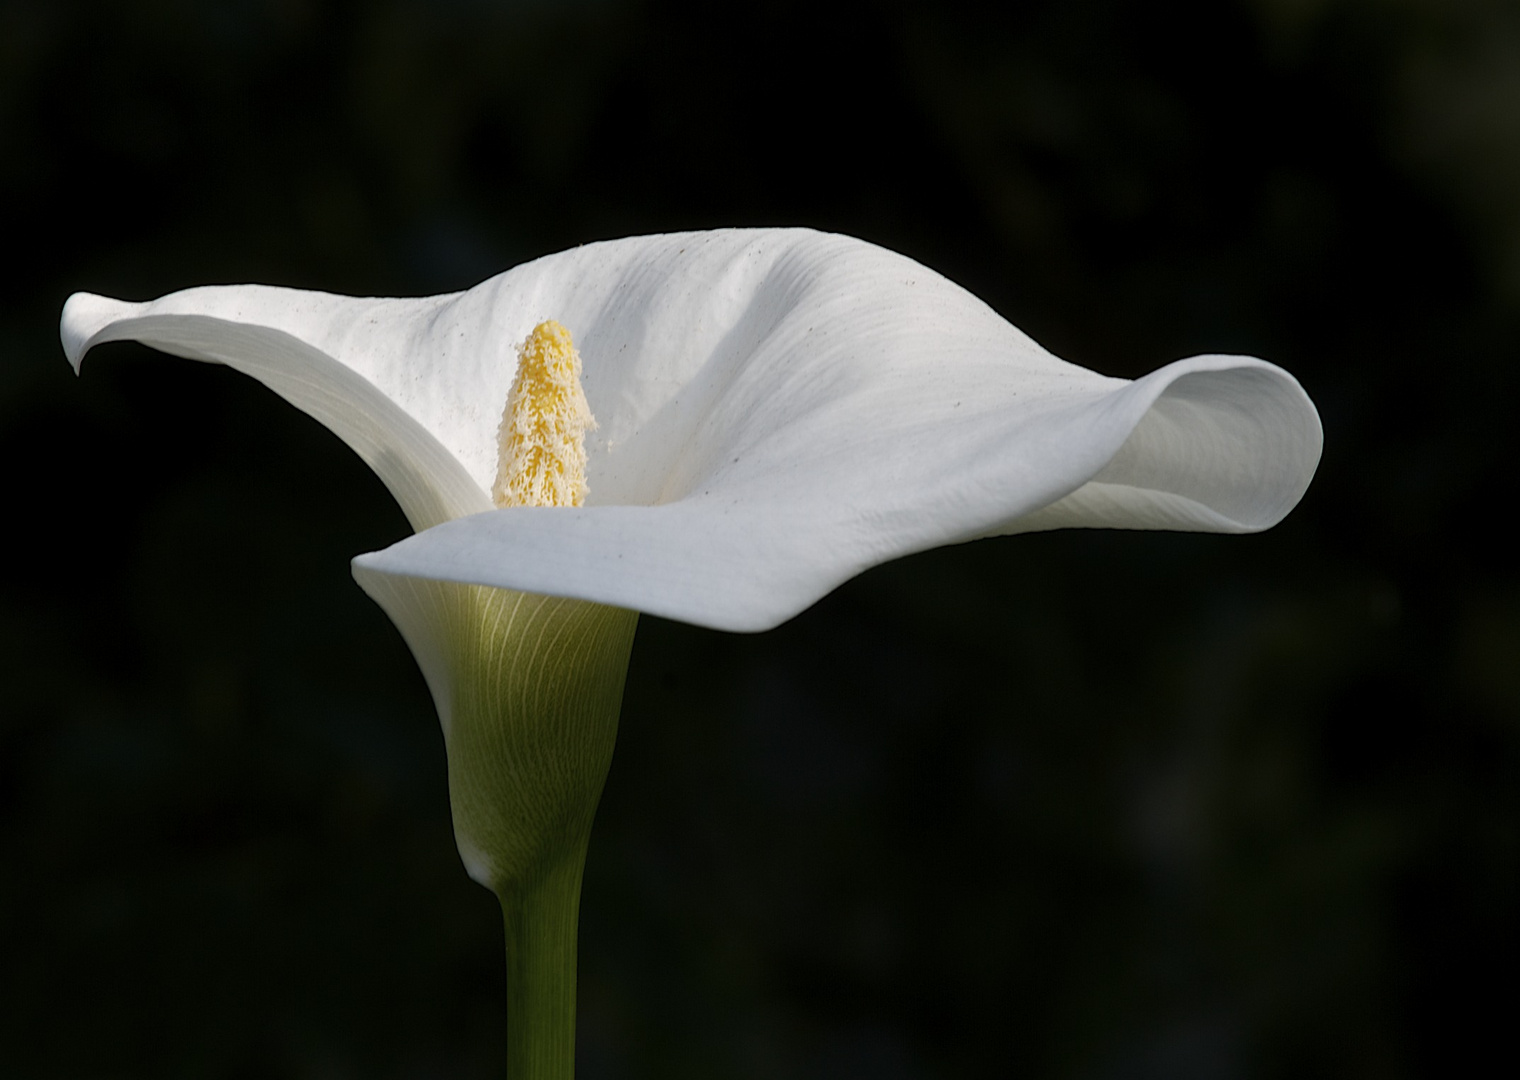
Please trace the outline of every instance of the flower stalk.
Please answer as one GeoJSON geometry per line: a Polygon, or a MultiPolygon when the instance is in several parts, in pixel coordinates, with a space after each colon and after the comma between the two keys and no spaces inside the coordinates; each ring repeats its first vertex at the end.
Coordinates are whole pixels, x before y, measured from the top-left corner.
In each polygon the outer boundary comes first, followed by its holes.
{"type": "Polygon", "coordinates": [[[571,1080],[574,1075],[578,915],[585,847],[539,880],[501,895],[505,934],[508,978],[507,1033],[507,1080],[571,1080]]]}

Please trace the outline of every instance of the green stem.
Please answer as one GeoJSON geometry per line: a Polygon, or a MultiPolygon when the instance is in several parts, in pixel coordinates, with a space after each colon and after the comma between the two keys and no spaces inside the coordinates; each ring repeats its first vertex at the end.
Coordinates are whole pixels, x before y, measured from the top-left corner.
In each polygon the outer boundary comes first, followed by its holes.
{"type": "Polygon", "coordinates": [[[567,1080],[574,1075],[576,1004],[577,927],[583,858],[574,858],[530,886],[505,893],[501,898],[505,929],[508,973],[507,1037],[508,1041],[507,1080],[567,1080]]]}

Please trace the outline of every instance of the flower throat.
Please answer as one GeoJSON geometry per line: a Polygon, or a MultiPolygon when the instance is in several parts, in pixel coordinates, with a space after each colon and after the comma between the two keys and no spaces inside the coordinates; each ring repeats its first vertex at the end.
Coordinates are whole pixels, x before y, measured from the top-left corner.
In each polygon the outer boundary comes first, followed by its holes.
{"type": "Polygon", "coordinates": [[[540,322],[518,348],[519,365],[507,398],[499,430],[498,472],[491,494],[497,507],[526,506],[581,506],[587,493],[585,433],[596,426],[581,385],[581,362],[568,329],[555,320],[540,322]]]}

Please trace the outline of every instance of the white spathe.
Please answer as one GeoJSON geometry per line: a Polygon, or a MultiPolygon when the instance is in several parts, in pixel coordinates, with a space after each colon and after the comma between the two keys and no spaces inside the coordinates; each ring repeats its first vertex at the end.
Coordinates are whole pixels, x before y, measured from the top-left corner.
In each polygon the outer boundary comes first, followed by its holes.
{"type": "Polygon", "coordinates": [[[1253,357],[1200,356],[1170,364],[1135,382],[1106,377],[1056,359],[967,291],[910,259],[850,237],[792,229],[715,231],[633,238],[586,245],[519,266],[463,293],[416,299],[365,299],[262,286],[198,287],[141,304],[76,293],[65,306],[60,334],[72,364],[99,342],[132,338],[178,356],[226,364],[255,377],[333,430],[366,460],[398,500],[418,534],[355,562],[362,571],[471,583],[591,600],[727,630],[756,631],[780,624],[865,568],[912,552],[991,535],[1073,526],[1252,532],[1274,525],[1299,501],[1317,466],[1323,440],[1316,410],[1292,375],[1253,357]],[[582,508],[493,508],[488,493],[497,465],[497,426],[516,365],[515,348],[537,322],[553,317],[571,329],[584,362],[584,389],[599,426],[587,439],[589,495],[582,508]]]}

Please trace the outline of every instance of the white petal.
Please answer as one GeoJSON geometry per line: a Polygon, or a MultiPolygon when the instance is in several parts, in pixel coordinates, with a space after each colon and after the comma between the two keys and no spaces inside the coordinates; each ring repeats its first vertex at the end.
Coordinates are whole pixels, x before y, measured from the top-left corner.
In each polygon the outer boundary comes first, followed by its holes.
{"type": "Polygon", "coordinates": [[[366,570],[480,583],[589,599],[732,631],[764,630],[790,618],[861,570],[907,553],[993,534],[1077,525],[1246,532],[1269,527],[1297,503],[1318,459],[1318,421],[1297,383],[1277,369],[1247,358],[1202,358],[1171,365],[1142,381],[1055,400],[1022,397],[941,433],[900,428],[841,437],[860,446],[845,469],[832,461],[814,472],[785,461],[772,478],[712,483],[680,500],[656,506],[500,510],[451,522],[356,560],[366,570]]]}
{"type": "Polygon", "coordinates": [[[132,304],[84,293],[71,295],[64,308],[61,331],[65,352],[77,371],[88,349],[104,341],[136,340],[177,356],[228,365],[259,380],[342,438],[379,475],[416,529],[491,508],[492,501],[419,417],[418,401],[429,397],[425,371],[407,375],[403,343],[387,332],[403,333],[442,298],[404,301],[365,300],[259,286],[192,288],[148,303],[132,304]]]}
{"type": "MultiPolygon", "coordinates": [[[[908,552],[994,533],[1082,525],[1251,531],[1272,525],[1298,501],[1319,459],[1320,429],[1313,407],[1290,375],[1250,358],[1203,357],[1174,364],[1132,384],[1057,361],[968,292],[906,258],[850,238],[797,230],[728,230],[597,243],[526,264],[465,293],[427,300],[365,301],[248,287],[191,291],[146,306],[277,331],[311,345],[330,384],[360,380],[453,456],[482,497],[495,469],[495,424],[512,375],[512,348],[540,318],[557,318],[574,332],[584,361],[587,398],[601,426],[588,444],[590,494],[586,508],[492,511],[449,523],[358,561],[365,568],[579,597],[728,629],[761,630],[788,618],[861,569],[908,552]]],[[[384,444],[405,471],[441,488],[448,477],[416,434],[384,444]]],[[[65,339],[72,357],[105,338],[159,336],[65,313],[65,339]]],[[[405,425],[357,391],[352,400],[380,432],[405,425]]],[[[177,352],[252,367],[222,345],[187,348],[176,338],[177,352]]],[[[268,361],[256,374],[312,412],[270,376],[268,361]]]]}

